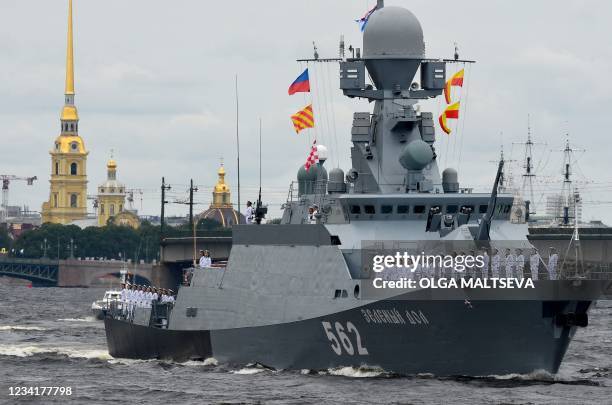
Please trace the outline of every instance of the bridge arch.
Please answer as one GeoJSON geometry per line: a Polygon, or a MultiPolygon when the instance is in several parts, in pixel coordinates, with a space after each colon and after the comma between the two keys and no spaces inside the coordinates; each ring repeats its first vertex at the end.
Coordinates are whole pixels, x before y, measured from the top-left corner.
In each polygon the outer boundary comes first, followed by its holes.
{"type": "Polygon", "coordinates": [[[27,280],[31,281],[34,286],[57,286],[59,270],[59,262],[54,262],[41,260],[33,261],[16,259],[12,260],[0,260],[0,275],[15,278],[27,280]]]}

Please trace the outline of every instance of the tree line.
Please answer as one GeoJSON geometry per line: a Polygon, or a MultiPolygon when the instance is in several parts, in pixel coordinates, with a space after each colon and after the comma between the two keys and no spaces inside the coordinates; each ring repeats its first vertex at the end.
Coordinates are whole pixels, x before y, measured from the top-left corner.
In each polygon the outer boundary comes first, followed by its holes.
{"type": "MultiPolygon", "coordinates": [[[[161,227],[144,221],[138,229],[110,224],[103,227],[89,227],[82,229],[75,225],[45,224],[38,228],[26,231],[15,240],[11,239],[5,227],[0,227],[0,250],[5,247],[10,256],[25,258],[39,258],[46,257],[52,259],[83,258],[99,258],[150,262],[154,260],[159,260],[159,246],[161,238],[161,227]]],[[[231,230],[224,228],[218,222],[208,219],[202,219],[197,223],[196,232],[199,236],[204,233],[226,234],[230,236],[231,230]]],[[[187,224],[176,227],[164,226],[164,237],[188,237],[193,235],[193,230],[187,224]]]]}

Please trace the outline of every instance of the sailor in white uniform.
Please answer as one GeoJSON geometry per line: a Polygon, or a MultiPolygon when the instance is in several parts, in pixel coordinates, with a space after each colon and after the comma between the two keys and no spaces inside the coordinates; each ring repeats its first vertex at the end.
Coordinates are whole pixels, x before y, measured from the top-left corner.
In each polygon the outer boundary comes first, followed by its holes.
{"type": "Polygon", "coordinates": [[[168,290],[167,295],[167,302],[171,304],[174,304],[175,300],[173,293],[174,293],[173,290],[168,290]]]}
{"type": "Polygon", "coordinates": [[[541,258],[537,250],[537,249],[534,248],[532,254],[529,259],[530,268],[531,276],[532,280],[538,280],[539,278],[539,267],[541,258]]]}
{"type": "Polygon", "coordinates": [[[127,303],[128,313],[128,318],[130,318],[131,319],[133,315],[133,311],[135,303],[135,295],[136,289],[135,291],[136,286],[135,285],[131,285],[127,295],[128,305],[127,303]]]}
{"type": "Polygon", "coordinates": [[[144,306],[145,296],[144,298],[145,293],[144,288],[143,286],[140,286],[137,292],[136,302],[136,306],[137,308],[141,308],[144,306]]]}
{"type": "Polygon", "coordinates": [[[246,206],[247,207],[245,213],[246,223],[248,224],[252,224],[253,222],[254,212],[251,201],[247,201],[246,206]]]}
{"type": "Polygon", "coordinates": [[[212,263],[212,261],[210,257],[210,254],[208,250],[201,250],[200,252],[201,256],[199,260],[199,267],[202,268],[207,268],[211,267],[212,263]]]}
{"type": "Polygon", "coordinates": [[[153,295],[151,287],[147,287],[147,290],[145,294],[145,308],[151,308],[151,303],[153,299],[153,295]]]}
{"type": "MultiPolygon", "coordinates": [[[[449,273],[448,277],[456,280],[457,279],[462,278],[463,274],[462,270],[461,272],[455,269],[455,268],[451,266],[445,270],[449,273]]],[[[451,254],[451,255],[454,259],[455,262],[458,255],[459,257],[459,253],[455,251],[454,250],[451,254]]]]}
{"type": "Polygon", "coordinates": [[[550,250],[548,262],[548,267],[549,279],[552,280],[556,280],[557,278],[557,273],[558,255],[555,248],[551,247],[550,250]]]}
{"type": "Polygon", "coordinates": [[[501,256],[499,250],[500,249],[494,249],[494,254],[491,260],[491,269],[492,277],[495,278],[499,278],[500,276],[501,256]]]}
{"type": "Polygon", "coordinates": [[[128,291],[129,291],[127,286],[125,283],[121,283],[123,287],[120,293],[121,311],[123,317],[127,316],[128,298],[128,291]]]}
{"type": "Polygon", "coordinates": [[[481,254],[483,259],[483,264],[481,267],[481,274],[483,279],[485,279],[489,277],[489,266],[490,258],[486,249],[483,249],[481,254]]]}
{"type": "Polygon", "coordinates": [[[512,254],[511,250],[510,249],[506,249],[506,253],[504,262],[505,268],[505,277],[509,278],[513,277],[513,269],[515,268],[516,262],[516,256],[512,254]]]}
{"type": "Polygon", "coordinates": [[[522,249],[517,249],[516,264],[516,277],[520,279],[525,277],[524,276],[525,258],[523,254],[522,249]]]}
{"type": "Polygon", "coordinates": [[[309,207],[308,212],[306,219],[306,222],[309,224],[316,224],[317,222],[316,216],[316,211],[314,206],[310,206],[312,207],[309,207]]]}
{"type": "Polygon", "coordinates": [[[134,285],[132,290],[131,291],[131,297],[130,302],[131,300],[131,306],[130,304],[132,315],[135,307],[136,309],[138,298],[138,286],[136,285],[134,285]]]}
{"type": "MultiPolygon", "coordinates": [[[[469,278],[474,278],[478,277],[477,270],[477,269],[480,270],[480,266],[478,266],[475,264],[470,267],[466,265],[465,275],[469,278]]],[[[475,258],[477,255],[475,250],[471,250],[468,256],[463,256],[466,258],[468,257],[475,258]]]]}
{"type": "Polygon", "coordinates": [[[310,223],[313,224],[317,224],[317,220],[319,215],[319,208],[316,204],[314,205],[313,206],[313,211],[310,223]]]}

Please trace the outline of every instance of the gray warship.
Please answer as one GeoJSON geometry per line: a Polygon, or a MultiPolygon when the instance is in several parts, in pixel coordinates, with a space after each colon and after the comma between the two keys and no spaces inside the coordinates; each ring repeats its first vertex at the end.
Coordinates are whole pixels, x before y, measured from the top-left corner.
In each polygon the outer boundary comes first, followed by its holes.
{"type": "Polygon", "coordinates": [[[114,357],[171,359],[181,361],[214,357],[217,361],[232,364],[256,363],[277,369],[305,369],[318,370],[349,366],[371,366],[402,374],[432,373],[436,375],[485,375],[530,372],[536,370],[557,372],[576,329],[587,325],[587,313],[597,295],[584,280],[538,280],[534,289],[499,290],[479,289],[387,291],[379,294],[367,294],[371,278],[363,255],[368,243],[403,241],[460,241],[489,244],[499,241],[512,241],[529,247],[527,223],[512,220],[514,196],[497,192],[503,160],[499,166],[491,193],[474,193],[459,187],[457,171],[448,168],[439,174],[433,113],[418,111],[417,102],[441,96],[446,80],[446,65],[458,61],[426,58],[422,27],[412,12],[400,7],[386,7],[380,0],[363,33],[363,55],[340,61],[340,87],[346,97],[364,98],[374,103],[373,111],[355,113],[351,133],[352,168],[345,173],[337,167],[327,172],[322,161],[308,171],[301,166],[284,208],[281,224],[235,225],[232,230],[232,246],[226,268],[197,269],[189,285],[181,285],[172,309],[137,308],[132,319],[112,312],[104,320],[109,353],[114,357]],[[309,207],[319,207],[314,223],[307,221],[309,207]],[[365,84],[368,73],[375,86],[365,84]],[[414,81],[420,70],[420,84],[414,81]]]}

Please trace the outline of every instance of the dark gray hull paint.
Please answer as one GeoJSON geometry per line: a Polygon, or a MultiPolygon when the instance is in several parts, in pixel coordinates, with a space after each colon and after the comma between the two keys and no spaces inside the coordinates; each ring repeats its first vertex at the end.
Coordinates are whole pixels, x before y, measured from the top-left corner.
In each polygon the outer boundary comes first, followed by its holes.
{"type": "Polygon", "coordinates": [[[569,310],[585,314],[591,302],[560,301],[556,302],[528,301],[483,301],[467,303],[460,301],[403,301],[391,300],[312,319],[275,325],[207,331],[168,330],[141,326],[107,318],[105,322],[109,353],[115,357],[172,359],[178,361],[214,357],[221,362],[231,364],[259,363],[277,369],[308,369],[317,370],[348,366],[371,366],[402,374],[432,373],[436,375],[500,375],[544,370],[553,373],[557,372],[568,347],[574,328],[554,326],[554,316],[569,310]],[[332,334],[340,341],[336,326],[337,321],[350,342],[339,343],[340,355],[333,350],[333,343],[325,333],[324,322],[329,322],[332,334]],[[357,330],[362,344],[357,343],[357,330]],[[359,355],[358,345],[363,349],[359,355]]]}
{"type": "Polygon", "coordinates": [[[210,333],[206,331],[182,331],[154,328],[126,322],[107,317],[104,321],[109,352],[113,357],[120,358],[149,359],[169,359],[182,362],[192,359],[203,359],[211,357],[210,333]]]}

